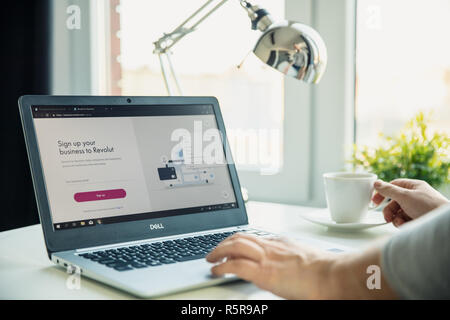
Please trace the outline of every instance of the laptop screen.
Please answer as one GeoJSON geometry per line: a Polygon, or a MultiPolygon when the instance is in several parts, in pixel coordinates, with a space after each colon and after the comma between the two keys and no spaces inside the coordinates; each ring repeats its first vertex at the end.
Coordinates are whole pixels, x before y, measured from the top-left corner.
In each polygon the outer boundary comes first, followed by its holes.
{"type": "Polygon", "coordinates": [[[119,222],[229,209],[238,207],[231,179],[224,147],[212,105],[171,105],[153,106],[31,106],[54,230],[85,227],[119,222]]]}

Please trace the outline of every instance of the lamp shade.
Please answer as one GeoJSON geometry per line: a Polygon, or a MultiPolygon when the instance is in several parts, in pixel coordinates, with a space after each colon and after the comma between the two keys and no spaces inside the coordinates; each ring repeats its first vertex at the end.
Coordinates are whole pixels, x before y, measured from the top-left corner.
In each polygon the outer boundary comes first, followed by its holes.
{"type": "Polygon", "coordinates": [[[253,51],[256,56],[266,64],[281,72],[287,76],[301,80],[307,83],[318,84],[325,71],[327,63],[327,50],[324,41],[317,31],[306,25],[296,22],[288,21],[284,21],[270,25],[260,37],[257,42],[253,51]]]}

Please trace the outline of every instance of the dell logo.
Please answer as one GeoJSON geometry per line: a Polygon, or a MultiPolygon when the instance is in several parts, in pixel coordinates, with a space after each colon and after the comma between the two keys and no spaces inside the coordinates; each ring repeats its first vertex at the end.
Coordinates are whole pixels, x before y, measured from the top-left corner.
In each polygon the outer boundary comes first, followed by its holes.
{"type": "Polygon", "coordinates": [[[151,224],[149,225],[150,229],[151,230],[160,229],[164,229],[164,225],[161,223],[157,223],[159,224],[151,224]]]}

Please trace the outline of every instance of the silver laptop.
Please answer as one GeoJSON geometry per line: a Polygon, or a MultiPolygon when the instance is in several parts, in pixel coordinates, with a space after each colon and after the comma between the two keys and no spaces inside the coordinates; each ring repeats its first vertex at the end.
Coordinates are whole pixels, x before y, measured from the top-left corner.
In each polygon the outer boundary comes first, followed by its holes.
{"type": "Polygon", "coordinates": [[[210,273],[211,266],[204,258],[219,242],[236,232],[246,232],[268,237],[268,232],[250,227],[236,171],[227,142],[225,128],[217,100],[211,97],[95,97],[73,96],[23,96],[18,100],[39,212],[49,258],[56,264],[140,297],[154,297],[191,289],[237,280],[234,276],[215,278],[210,273]]]}

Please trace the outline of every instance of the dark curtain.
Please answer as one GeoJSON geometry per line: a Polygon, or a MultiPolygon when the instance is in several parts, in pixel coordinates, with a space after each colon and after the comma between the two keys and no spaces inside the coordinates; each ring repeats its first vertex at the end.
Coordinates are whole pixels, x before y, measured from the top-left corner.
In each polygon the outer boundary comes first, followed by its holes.
{"type": "Polygon", "coordinates": [[[50,20],[50,3],[46,0],[15,0],[2,3],[0,24],[2,33],[0,54],[1,72],[0,118],[1,124],[1,182],[0,231],[16,228],[39,223],[31,177],[20,120],[17,101],[20,96],[26,94],[49,94],[49,80],[50,72],[49,68],[50,20]]]}

